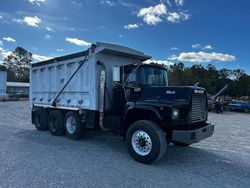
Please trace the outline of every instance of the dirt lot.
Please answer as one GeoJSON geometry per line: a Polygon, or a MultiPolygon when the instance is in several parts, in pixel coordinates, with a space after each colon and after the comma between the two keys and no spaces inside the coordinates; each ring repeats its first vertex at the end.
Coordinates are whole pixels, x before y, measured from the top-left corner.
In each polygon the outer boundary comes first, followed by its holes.
{"type": "Polygon", "coordinates": [[[125,142],[121,138],[110,133],[96,132],[89,132],[84,139],[77,141],[71,141],[64,136],[60,137],[56,137],[49,134],[49,132],[38,132],[30,122],[30,115],[28,102],[6,102],[0,104],[0,187],[115,187],[216,187],[250,187],[250,114],[236,113],[227,112],[223,114],[209,113],[209,120],[215,123],[216,127],[214,136],[201,142],[185,148],[170,145],[166,156],[160,161],[151,165],[145,165],[135,162],[128,154],[125,146],[125,142]]]}

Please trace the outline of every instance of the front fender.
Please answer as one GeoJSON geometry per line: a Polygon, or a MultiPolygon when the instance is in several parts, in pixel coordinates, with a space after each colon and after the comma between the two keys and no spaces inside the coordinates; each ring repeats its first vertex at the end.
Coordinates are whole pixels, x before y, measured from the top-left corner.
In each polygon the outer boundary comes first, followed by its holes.
{"type": "Polygon", "coordinates": [[[149,119],[158,123],[162,122],[162,120],[166,118],[167,113],[165,110],[164,113],[160,111],[160,106],[155,106],[143,104],[139,104],[128,102],[125,107],[122,126],[123,126],[123,130],[126,130],[130,124],[134,122],[135,121],[143,119],[149,119]]]}

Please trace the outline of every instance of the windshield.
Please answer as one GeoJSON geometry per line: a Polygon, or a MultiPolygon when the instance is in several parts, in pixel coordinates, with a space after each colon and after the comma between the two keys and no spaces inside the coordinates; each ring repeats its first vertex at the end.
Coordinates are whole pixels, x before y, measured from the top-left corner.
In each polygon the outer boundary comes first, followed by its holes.
{"type": "Polygon", "coordinates": [[[162,86],[168,86],[167,71],[164,69],[158,67],[148,66],[141,66],[136,72],[131,75],[128,81],[128,84],[131,85],[137,84],[139,85],[143,85],[162,86]]]}

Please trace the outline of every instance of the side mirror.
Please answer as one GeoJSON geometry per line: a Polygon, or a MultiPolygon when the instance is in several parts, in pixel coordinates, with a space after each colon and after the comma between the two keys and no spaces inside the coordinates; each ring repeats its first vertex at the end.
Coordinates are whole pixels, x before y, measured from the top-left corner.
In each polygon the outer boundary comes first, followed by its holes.
{"type": "Polygon", "coordinates": [[[113,82],[119,82],[120,80],[120,67],[112,67],[112,70],[113,82]]]}

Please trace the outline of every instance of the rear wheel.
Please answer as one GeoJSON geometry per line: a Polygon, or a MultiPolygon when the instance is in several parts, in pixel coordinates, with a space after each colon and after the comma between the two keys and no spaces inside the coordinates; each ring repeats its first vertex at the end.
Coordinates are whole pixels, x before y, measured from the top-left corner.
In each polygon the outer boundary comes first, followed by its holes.
{"type": "Polygon", "coordinates": [[[75,140],[81,138],[86,131],[86,130],[82,123],[81,124],[81,119],[79,115],[75,112],[68,111],[65,117],[64,124],[66,133],[69,138],[75,140]]]}
{"type": "Polygon", "coordinates": [[[40,109],[34,112],[34,123],[37,130],[44,131],[48,129],[48,115],[47,111],[43,109],[40,109]]]}
{"type": "Polygon", "coordinates": [[[162,158],[166,152],[167,148],[167,141],[166,136],[161,128],[154,122],[147,120],[139,120],[141,121],[137,121],[131,125],[127,132],[127,136],[126,139],[128,150],[130,154],[135,160],[140,162],[142,163],[149,164],[158,160],[162,158]]]}
{"type": "Polygon", "coordinates": [[[49,121],[48,119],[49,125],[49,129],[52,135],[54,135],[58,136],[63,134],[64,133],[64,129],[63,124],[64,116],[62,112],[57,110],[54,110],[50,112],[49,117],[49,121]]]}

